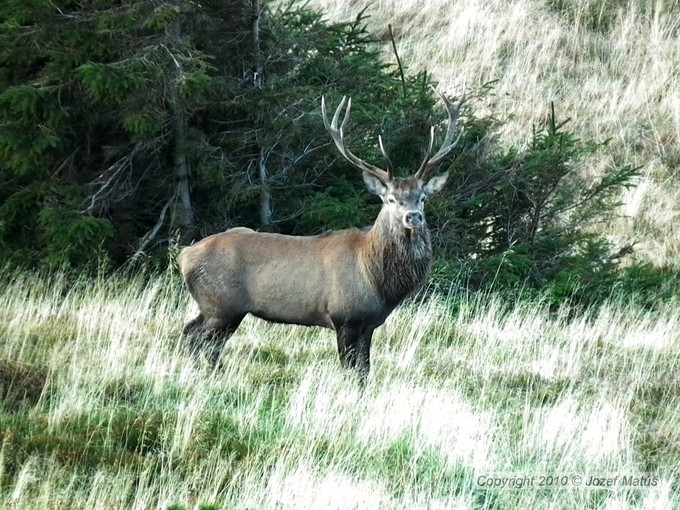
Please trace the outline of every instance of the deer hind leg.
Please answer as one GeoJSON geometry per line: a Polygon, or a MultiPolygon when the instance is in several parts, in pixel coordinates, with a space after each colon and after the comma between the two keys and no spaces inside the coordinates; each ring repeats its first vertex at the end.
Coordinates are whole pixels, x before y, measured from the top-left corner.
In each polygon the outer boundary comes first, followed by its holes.
{"type": "Polygon", "coordinates": [[[222,351],[223,347],[239,326],[244,316],[230,317],[223,317],[217,318],[213,317],[205,319],[202,314],[187,324],[184,329],[185,338],[192,353],[196,356],[205,356],[212,365],[216,364],[222,351]]]}
{"type": "Polygon", "coordinates": [[[205,320],[203,315],[199,314],[198,316],[186,324],[183,329],[183,336],[186,338],[191,336],[197,332],[200,331],[205,320]]]}

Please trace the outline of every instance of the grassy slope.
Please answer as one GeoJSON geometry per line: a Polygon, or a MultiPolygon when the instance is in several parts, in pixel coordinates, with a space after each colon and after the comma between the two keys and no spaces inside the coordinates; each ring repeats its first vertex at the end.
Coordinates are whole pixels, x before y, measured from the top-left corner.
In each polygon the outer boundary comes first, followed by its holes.
{"type": "MultiPolygon", "coordinates": [[[[660,265],[676,264],[680,253],[680,230],[674,226],[680,213],[680,187],[678,183],[680,160],[680,1],[613,0],[431,0],[426,3],[412,0],[309,0],[308,5],[327,13],[330,20],[351,20],[364,8],[369,16],[368,25],[384,37],[388,23],[393,25],[401,58],[411,70],[426,68],[439,80],[443,89],[459,90],[464,82],[469,88],[496,79],[495,96],[486,107],[498,117],[512,117],[503,135],[508,142],[529,140],[532,125],[545,123],[550,102],[554,100],[559,118],[572,118],[572,128],[585,138],[610,139],[609,151],[588,162],[583,171],[599,174],[616,164],[631,163],[642,167],[643,175],[637,187],[622,197],[624,218],[612,220],[607,233],[620,241],[638,240],[638,252],[642,258],[660,265]]],[[[390,47],[386,44],[386,60],[394,62],[390,47]]]]}
{"type": "Polygon", "coordinates": [[[274,327],[248,319],[225,351],[225,367],[217,372],[185,356],[178,343],[180,324],[195,312],[176,280],[112,282],[70,288],[58,278],[25,277],[0,291],[0,384],[3,400],[0,409],[0,508],[166,508],[173,503],[193,508],[210,503],[225,508],[676,508],[680,506],[680,396],[680,312],[670,309],[656,315],[615,303],[585,318],[549,313],[537,303],[519,303],[507,311],[491,296],[432,301],[400,310],[378,333],[374,350],[374,373],[365,394],[355,390],[352,377],[339,368],[331,332],[294,327],[274,327]],[[652,475],[658,477],[656,487],[621,487],[610,490],[567,487],[537,487],[541,475],[580,476],[652,475]],[[479,476],[535,476],[535,486],[511,490],[480,486],[479,476]]]}

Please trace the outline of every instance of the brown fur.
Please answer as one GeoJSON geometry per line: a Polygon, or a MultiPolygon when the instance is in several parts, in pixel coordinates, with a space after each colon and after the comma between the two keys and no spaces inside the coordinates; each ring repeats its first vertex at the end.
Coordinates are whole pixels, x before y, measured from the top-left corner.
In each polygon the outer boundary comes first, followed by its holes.
{"type": "Polygon", "coordinates": [[[385,221],[376,221],[372,233],[361,254],[363,264],[370,276],[370,280],[381,296],[384,304],[392,309],[421,287],[426,280],[429,273],[432,259],[432,250],[429,231],[425,225],[421,228],[412,230],[405,229],[400,221],[392,222],[387,217],[385,221]]]}
{"type": "Polygon", "coordinates": [[[423,184],[414,179],[392,181],[384,197],[385,203],[374,225],[368,230],[353,229],[333,232],[318,236],[300,237],[258,232],[245,228],[237,228],[211,236],[183,250],[178,257],[179,266],[190,292],[199,305],[200,315],[188,324],[185,331],[194,348],[209,348],[210,357],[216,362],[224,340],[215,337],[216,333],[228,339],[248,313],[268,321],[330,328],[336,330],[341,361],[345,366],[356,368],[364,378],[368,374],[370,363],[370,348],[372,333],[403,300],[422,286],[429,273],[432,257],[430,237],[425,221],[413,228],[406,228],[403,217],[408,212],[422,213],[423,184]],[[387,203],[387,196],[396,198],[397,204],[387,203]]]}

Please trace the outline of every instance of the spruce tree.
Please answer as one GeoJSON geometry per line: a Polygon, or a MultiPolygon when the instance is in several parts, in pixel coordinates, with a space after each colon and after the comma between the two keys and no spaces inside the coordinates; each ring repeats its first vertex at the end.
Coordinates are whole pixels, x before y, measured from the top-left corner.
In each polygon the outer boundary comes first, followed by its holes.
{"type": "Polygon", "coordinates": [[[235,224],[294,233],[306,233],[346,223],[358,204],[359,177],[344,165],[329,171],[334,156],[318,115],[320,97],[324,92],[337,101],[341,93],[355,96],[356,142],[375,152],[375,137],[382,128],[394,128],[403,135],[412,117],[422,124],[429,110],[427,79],[413,78],[406,82],[380,61],[378,49],[359,18],[352,23],[328,24],[319,14],[292,4],[271,13],[259,1],[190,3],[182,0],[118,2],[103,0],[95,2],[9,2],[0,7],[2,51],[0,69],[0,249],[3,257],[19,262],[55,266],[81,266],[105,256],[115,265],[166,249],[173,240],[183,243],[235,224]],[[302,213],[311,209],[343,212],[332,222],[323,214],[301,222],[302,213]]]}

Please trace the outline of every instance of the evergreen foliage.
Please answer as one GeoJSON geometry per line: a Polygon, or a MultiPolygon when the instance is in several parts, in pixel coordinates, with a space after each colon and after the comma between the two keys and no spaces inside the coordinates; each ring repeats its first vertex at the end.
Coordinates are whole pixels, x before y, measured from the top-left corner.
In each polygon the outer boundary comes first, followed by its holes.
{"type": "MultiPolygon", "coordinates": [[[[193,3],[178,1],[63,3],[36,2],[27,6],[11,3],[1,8],[3,53],[0,74],[0,183],[0,255],[16,264],[79,267],[100,255],[116,266],[133,257],[162,252],[177,235],[184,242],[239,224],[294,233],[306,233],[348,224],[346,216],[335,223],[322,213],[317,222],[297,221],[324,196],[331,200],[327,210],[366,210],[359,202],[347,205],[345,197],[324,193],[329,189],[358,188],[361,181],[353,168],[329,168],[335,158],[318,115],[320,94],[350,94],[357,100],[355,137],[373,146],[366,133],[376,134],[375,119],[399,117],[393,126],[403,134],[392,141],[399,145],[416,117],[424,123],[423,100],[430,106],[427,77],[418,76],[403,84],[382,62],[360,15],[353,23],[329,24],[319,14],[292,4],[270,14],[263,8],[258,29],[253,26],[255,4],[247,1],[193,3]]],[[[370,214],[363,214],[361,223],[369,223],[370,214]]]]}
{"type": "MultiPolygon", "coordinates": [[[[553,104],[546,126],[535,127],[525,149],[500,150],[490,139],[484,144],[476,144],[453,163],[452,174],[458,178],[458,185],[449,186],[448,199],[437,211],[436,219],[443,233],[440,243],[445,254],[441,257],[440,272],[464,276],[467,284],[473,288],[519,289],[552,287],[556,304],[570,298],[579,301],[607,297],[619,275],[619,262],[632,252],[632,246],[615,246],[597,233],[596,225],[616,213],[621,188],[631,185],[639,170],[629,165],[614,169],[597,179],[584,175],[582,164],[586,157],[601,149],[603,144],[580,140],[566,129],[569,120],[558,122],[553,104]]],[[[480,128],[493,130],[494,120],[468,120],[479,125],[472,128],[474,138],[481,136],[480,128]]]]}
{"type": "MultiPolygon", "coordinates": [[[[426,73],[412,75],[383,60],[378,42],[365,29],[363,12],[350,23],[332,23],[296,2],[271,10],[256,0],[189,2],[182,0],[145,0],[138,2],[4,2],[0,11],[0,260],[25,267],[118,267],[129,262],[163,261],[175,246],[236,225],[300,235],[371,224],[379,206],[365,190],[358,171],[338,156],[318,114],[322,94],[333,108],[344,94],[354,98],[349,144],[362,158],[381,164],[376,135],[382,134],[398,174],[412,173],[420,161],[430,125],[442,125],[445,119],[431,92],[432,81],[426,73]]],[[[554,287],[555,301],[594,295],[592,288],[611,289],[620,276],[618,263],[631,247],[613,247],[592,228],[614,212],[619,191],[638,174],[631,166],[615,169],[596,182],[585,179],[579,164],[601,145],[577,139],[553,113],[545,126],[536,127],[526,147],[501,148],[493,136],[502,121],[476,115],[475,104],[493,91],[490,85],[471,92],[463,117],[464,137],[449,165],[453,181],[427,211],[439,257],[436,274],[440,283],[462,275],[470,288],[554,287]]],[[[659,276],[638,266],[631,282],[649,274],[652,281],[659,276]]]]}

